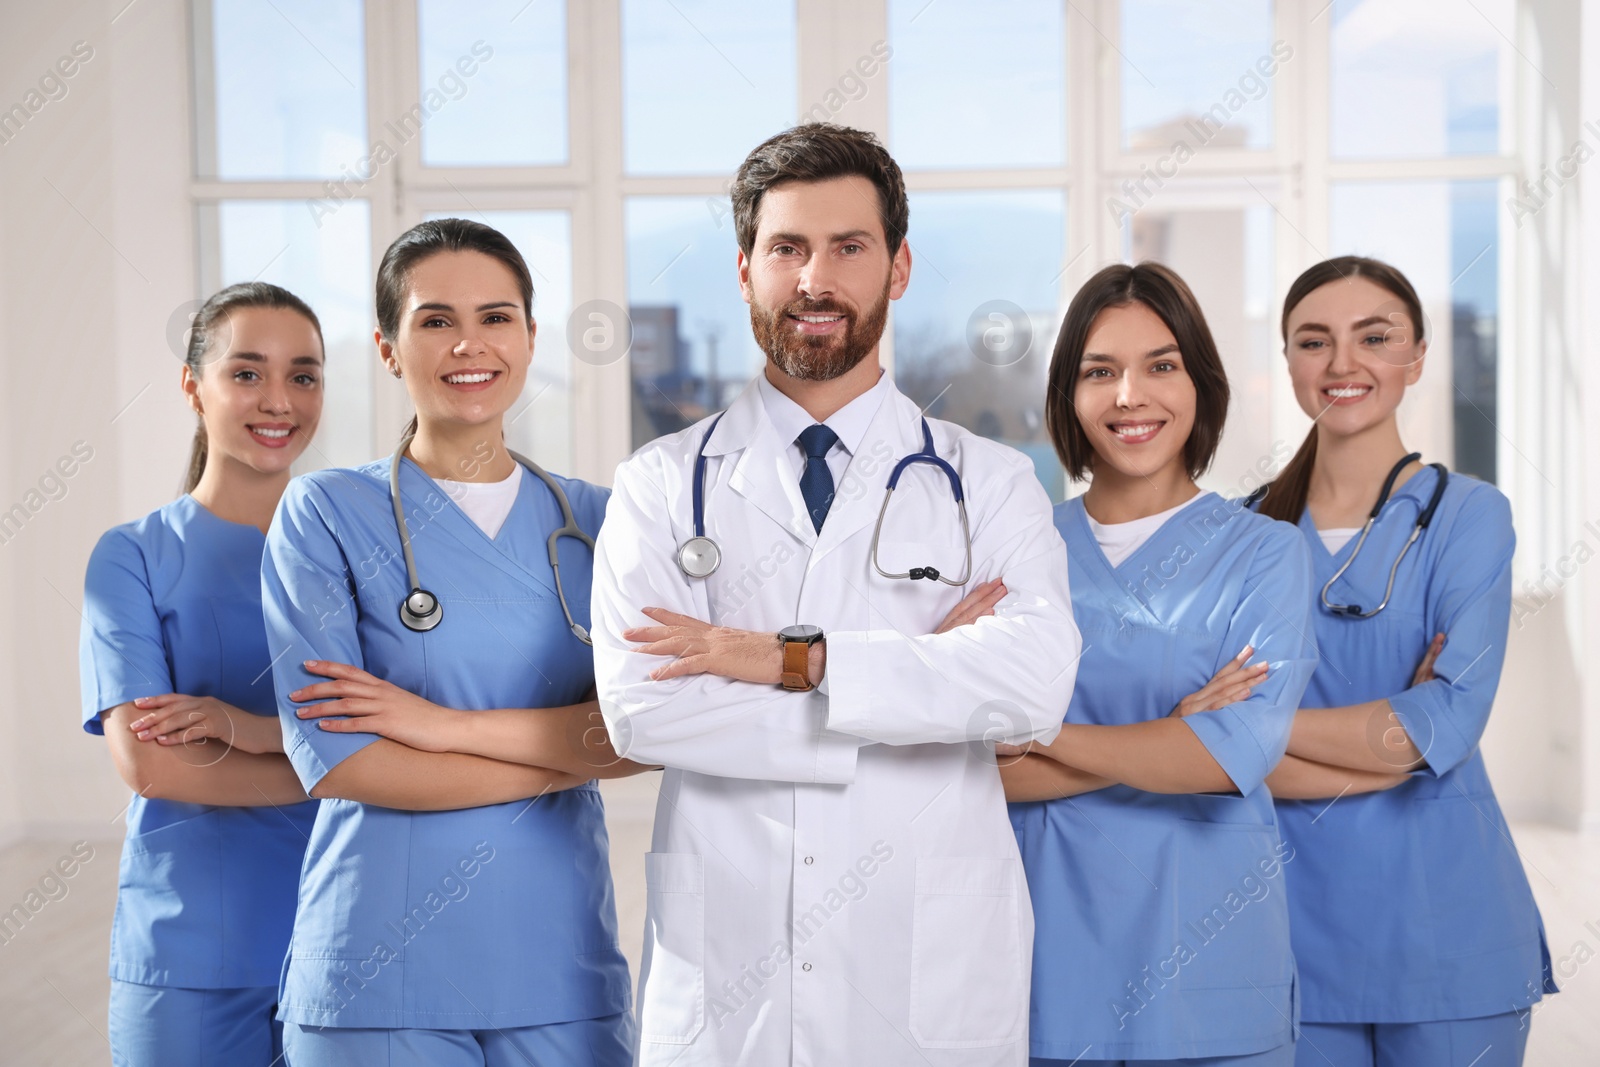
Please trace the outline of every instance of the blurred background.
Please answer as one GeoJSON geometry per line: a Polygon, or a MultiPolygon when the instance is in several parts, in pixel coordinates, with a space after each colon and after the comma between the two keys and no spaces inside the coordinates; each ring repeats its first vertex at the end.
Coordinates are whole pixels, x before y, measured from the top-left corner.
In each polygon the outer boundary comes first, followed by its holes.
{"type": "MultiPolygon", "coordinates": [[[[1543,910],[1562,993],[1536,1012],[1529,1063],[1586,1062],[1600,1036],[1600,826],[1600,567],[1600,454],[1589,430],[1600,412],[1600,68],[1600,5],[1590,0],[638,0],[101,0],[45,4],[0,0],[0,580],[16,611],[0,613],[0,984],[1,1063],[103,1063],[106,948],[126,787],[79,722],[76,654],[84,561],[99,534],[176,496],[193,423],[176,390],[186,327],[200,299],[228,282],[269,279],[305,297],[322,317],[328,346],[327,408],[306,468],[358,463],[389,452],[408,413],[403,392],[373,358],[372,274],[385,245],[421,218],[460,214],[503,229],[533,266],[539,329],[534,371],[509,427],[513,444],[550,468],[604,483],[632,448],[725,405],[762,365],[737,291],[728,180],[750,147],[796,121],[829,120],[876,131],[904,167],[911,192],[912,285],[894,308],[883,357],[901,388],[935,414],[1023,450],[1054,499],[1070,493],[1042,428],[1045,371],[1056,327],[1076,287],[1109,261],[1155,259],[1175,267],[1198,293],[1228,366],[1235,401],[1208,487],[1239,494],[1271,475],[1308,429],[1289,391],[1277,326],[1283,292],[1306,265],[1343,252],[1380,256],[1403,269],[1421,292],[1432,340],[1426,373],[1401,412],[1408,445],[1499,487],[1512,499],[1518,530],[1515,619],[1498,705],[1483,746],[1543,910]],[[95,850],[65,891],[32,908],[42,876],[80,840],[95,850]],[[70,479],[51,476],[58,459],[88,450],[70,479]]],[[[608,791],[624,942],[636,963],[653,780],[640,777],[608,791]]]]}

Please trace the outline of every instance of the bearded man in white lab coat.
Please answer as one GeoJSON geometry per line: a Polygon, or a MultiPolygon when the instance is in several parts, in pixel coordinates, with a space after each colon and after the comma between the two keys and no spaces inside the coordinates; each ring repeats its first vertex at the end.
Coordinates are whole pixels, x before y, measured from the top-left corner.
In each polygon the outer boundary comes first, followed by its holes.
{"type": "Polygon", "coordinates": [[[1030,461],[1013,450],[922,414],[879,367],[888,302],[904,294],[911,272],[905,189],[899,167],[870,133],[813,123],[770,138],[747,157],[732,186],[741,288],[767,367],[724,413],[648,444],[620,466],[597,549],[593,594],[595,673],[605,721],[618,755],[666,767],[647,866],[648,915],[638,1009],[641,1065],[710,1065],[1025,1065],[1033,915],[991,744],[1055,737],[1069,704],[1080,640],[1071,615],[1066,553],[1030,461]],[[886,484],[898,460],[925,449],[925,434],[963,483],[971,549],[950,477],[932,462],[909,465],[880,523],[886,484]],[[679,547],[696,535],[697,456],[703,452],[703,542],[682,567],[679,547]]]}

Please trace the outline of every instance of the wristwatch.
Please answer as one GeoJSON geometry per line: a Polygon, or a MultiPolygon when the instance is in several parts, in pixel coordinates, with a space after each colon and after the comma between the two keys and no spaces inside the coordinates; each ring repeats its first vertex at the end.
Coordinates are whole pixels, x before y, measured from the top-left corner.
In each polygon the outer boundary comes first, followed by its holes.
{"type": "Polygon", "coordinates": [[[796,624],[778,630],[778,637],[782,645],[782,661],[781,686],[787,690],[804,692],[814,688],[809,678],[809,655],[811,646],[823,638],[824,632],[818,625],[796,624]]]}

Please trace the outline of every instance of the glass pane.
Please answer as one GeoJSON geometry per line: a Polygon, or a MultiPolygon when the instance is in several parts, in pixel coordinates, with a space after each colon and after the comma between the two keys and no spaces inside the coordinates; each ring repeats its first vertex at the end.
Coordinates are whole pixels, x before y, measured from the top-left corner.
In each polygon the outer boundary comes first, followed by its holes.
{"type": "MultiPolygon", "coordinates": [[[[281,285],[306,301],[320,318],[326,351],[324,411],[318,432],[297,465],[297,471],[364,463],[373,458],[372,369],[378,363],[373,340],[372,266],[370,260],[370,213],[367,201],[353,200],[315,221],[303,201],[222,201],[218,206],[221,284],[258,280],[281,285]]],[[[398,425],[379,434],[386,440],[401,429],[398,425]]]]}
{"type": "Polygon", "coordinates": [[[629,174],[731,174],[756,144],[794,124],[797,111],[795,6],[789,3],[743,3],[738,0],[622,0],[624,155],[629,174]]]}
{"type": "Polygon", "coordinates": [[[891,150],[904,168],[1016,167],[1061,165],[1065,159],[1065,7],[1056,0],[997,0],[981,6],[913,0],[889,0],[891,150]]]}
{"type": "Polygon", "coordinates": [[[1191,0],[1122,0],[1121,15],[1122,146],[1127,149],[1171,149],[1181,140],[1193,151],[1209,146],[1270,148],[1273,142],[1273,83],[1282,64],[1293,56],[1288,44],[1272,40],[1273,16],[1271,0],[1235,0],[1224,7],[1194,4],[1191,0]]]}
{"type": "Polygon", "coordinates": [[[1401,429],[1410,448],[1424,451],[1424,459],[1443,461],[1455,469],[1493,483],[1496,479],[1498,443],[1497,390],[1500,234],[1496,181],[1336,184],[1331,191],[1332,254],[1356,253],[1382,259],[1403,271],[1417,290],[1427,319],[1428,353],[1422,380],[1409,392],[1401,410],[1401,429]]]}
{"type": "Polygon", "coordinates": [[[762,367],[766,358],[753,338],[748,309],[739,295],[736,267],[737,248],[726,199],[693,197],[636,197],[626,204],[629,316],[631,320],[633,396],[632,419],[634,447],[683,428],[711,412],[723,408],[762,367]]]}
{"type": "Polygon", "coordinates": [[[911,195],[913,277],[903,298],[893,305],[894,362],[897,385],[929,414],[1017,448],[1031,458],[1041,481],[1054,500],[1062,499],[1065,488],[1062,472],[1044,427],[1043,412],[1048,365],[1059,321],[1060,279],[1063,270],[1065,195],[1057,191],[919,193],[911,195]]]}
{"type": "Polygon", "coordinates": [[[216,160],[200,159],[201,176],[238,179],[367,178],[375,151],[367,144],[363,6],[360,0],[276,0],[272,4],[245,0],[211,0],[213,31],[211,66],[215,86],[216,160]]]}
{"type": "Polygon", "coordinates": [[[420,112],[390,120],[379,134],[405,143],[422,131],[422,162],[429,166],[558,165],[568,162],[566,4],[560,0],[481,0],[470,5],[439,0],[418,0],[418,26],[420,45],[420,112]]]}
{"type": "MultiPolygon", "coordinates": [[[[532,273],[535,291],[533,310],[537,327],[533,362],[521,398],[506,416],[505,430],[508,444],[549,469],[564,474],[572,469],[571,401],[571,354],[567,342],[568,318],[572,311],[571,222],[567,211],[505,211],[471,212],[470,219],[489,225],[506,235],[522,254],[532,273]]],[[[428,218],[450,217],[450,212],[433,212],[428,218]]]]}
{"type": "Polygon", "coordinates": [[[1155,260],[1175,270],[1194,292],[1220,353],[1229,382],[1230,400],[1227,422],[1211,467],[1199,480],[1202,486],[1228,496],[1246,496],[1269,477],[1290,454],[1275,448],[1270,417],[1272,362],[1281,358],[1273,290],[1273,211],[1254,191],[1183,192],[1169,189],[1162,201],[1125,219],[1121,228],[1125,261],[1155,260]]]}
{"type": "Polygon", "coordinates": [[[1510,98],[1513,69],[1510,41],[1515,35],[1515,0],[1337,0],[1331,11],[1331,148],[1338,157],[1384,158],[1496,153],[1509,146],[1499,117],[1510,98]]]}

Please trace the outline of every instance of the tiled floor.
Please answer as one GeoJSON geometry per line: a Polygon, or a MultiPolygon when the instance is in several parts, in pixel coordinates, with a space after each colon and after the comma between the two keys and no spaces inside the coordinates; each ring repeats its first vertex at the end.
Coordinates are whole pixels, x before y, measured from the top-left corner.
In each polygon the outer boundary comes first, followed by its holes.
{"type": "MultiPolygon", "coordinates": [[[[0,1064],[28,1067],[87,1067],[110,1062],[104,1035],[108,981],[104,975],[109,927],[114,901],[120,842],[111,839],[88,842],[94,852],[69,881],[44,883],[58,859],[72,855],[73,841],[35,841],[0,851],[0,915],[31,899],[37,909],[18,930],[13,924],[0,928],[0,1064]]],[[[1600,958],[1600,839],[1526,823],[1513,829],[1543,914],[1562,992],[1535,1011],[1527,1061],[1529,1067],[1563,1067],[1600,1061],[1600,968],[1590,961],[1600,958]]],[[[648,848],[655,791],[653,775],[606,786],[613,859],[624,947],[636,975],[643,920],[643,854],[648,848]]]]}

